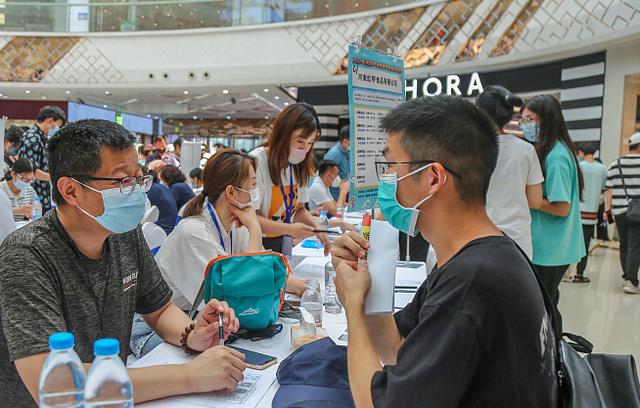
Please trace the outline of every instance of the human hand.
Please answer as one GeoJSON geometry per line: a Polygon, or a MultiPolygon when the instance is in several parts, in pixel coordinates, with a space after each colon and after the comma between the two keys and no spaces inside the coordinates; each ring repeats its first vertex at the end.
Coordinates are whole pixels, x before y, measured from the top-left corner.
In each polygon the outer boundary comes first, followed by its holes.
{"type": "Polygon", "coordinates": [[[352,232],[358,232],[358,229],[353,225],[345,221],[340,221],[338,224],[338,225],[343,233],[351,231],[352,232]]]}
{"type": "Polygon", "coordinates": [[[32,205],[23,205],[25,206],[18,207],[18,214],[28,218],[31,219],[32,217],[32,205]]]}
{"type": "Polygon", "coordinates": [[[345,194],[349,192],[350,190],[350,183],[348,180],[344,180],[340,183],[339,192],[341,194],[345,194]]]}
{"type": "Polygon", "coordinates": [[[313,227],[303,223],[292,223],[294,224],[289,224],[290,228],[289,227],[290,232],[289,235],[296,239],[304,239],[309,237],[313,235],[313,227]]]}
{"type": "Polygon", "coordinates": [[[339,299],[347,311],[356,308],[361,308],[364,304],[365,299],[371,287],[371,278],[366,260],[360,259],[357,265],[357,269],[352,268],[347,262],[342,262],[336,269],[335,284],[339,299]]]}
{"type": "Polygon", "coordinates": [[[307,283],[307,279],[300,279],[293,277],[289,277],[286,286],[286,292],[299,296],[301,296],[306,291],[307,283]]]}
{"type": "Polygon", "coordinates": [[[340,264],[344,262],[351,266],[354,270],[357,266],[357,261],[365,256],[365,252],[369,247],[369,242],[357,233],[355,232],[347,232],[347,233],[338,238],[334,243],[332,253],[332,262],[337,271],[340,264]]]}
{"type": "Polygon", "coordinates": [[[229,334],[237,332],[240,326],[239,321],[235,316],[234,310],[230,308],[226,302],[212,299],[205,306],[199,316],[194,329],[189,335],[187,344],[192,349],[198,351],[203,351],[219,344],[218,323],[218,315],[223,314],[223,322],[224,338],[227,339],[229,334]]]}
{"type": "Polygon", "coordinates": [[[226,390],[234,390],[243,379],[246,366],[244,362],[245,358],[244,354],[234,349],[226,347],[215,347],[204,351],[193,360],[183,365],[186,369],[189,387],[191,393],[199,393],[208,392],[225,389],[226,390]]]}
{"type": "MultiPolygon", "coordinates": [[[[317,234],[317,236],[321,243],[323,244],[324,248],[324,256],[328,256],[331,252],[332,244],[327,235],[328,234],[317,234]]],[[[317,228],[315,229],[321,230],[324,228],[323,227],[319,225],[315,227],[317,228]]]]}
{"type": "Polygon", "coordinates": [[[231,205],[230,208],[234,216],[240,224],[246,227],[250,230],[260,230],[260,226],[256,212],[253,207],[247,207],[243,209],[238,208],[234,205],[231,205]]]}

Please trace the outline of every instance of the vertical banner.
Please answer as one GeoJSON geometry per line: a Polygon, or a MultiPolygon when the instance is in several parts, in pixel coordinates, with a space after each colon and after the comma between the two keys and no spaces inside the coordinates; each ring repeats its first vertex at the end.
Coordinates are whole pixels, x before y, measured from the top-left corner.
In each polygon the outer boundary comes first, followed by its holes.
{"type": "Polygon", "coordinates": [[[3,160],[0,164],[0,178],[4,178],[5,170],[9,169],[5,169],[4,154],[4,145],[5,131],[6,117],[0,117],[0,154],[3,158],[3,160]]]}
{"type": "Polygon", "coordinates": [[[359,210],[373,209],[377,201],[377,189],[378,179],[375,162],[384,160],[382,153],[387,136],[380,126],[381,119],[392,109],[405,100],[404,62],[400,57],[370,49],[360,47],[356,44],[349,44],[348,85],[350,121],[350,154],[351,176],[349,210],[359,210]]]}

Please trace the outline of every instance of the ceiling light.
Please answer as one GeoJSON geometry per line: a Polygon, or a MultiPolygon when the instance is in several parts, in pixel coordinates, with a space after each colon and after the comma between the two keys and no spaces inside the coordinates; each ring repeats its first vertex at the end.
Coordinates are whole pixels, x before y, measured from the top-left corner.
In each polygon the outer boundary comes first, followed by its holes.
{"type": "Polygon", "coordinates": [[[231,116],[227,116],[226,118],[227,120],[231,120],[231,116]]]}
{"type": "Polygon", "coordinates": [[[229,92],[229,90],[225,89],[221,92],[224,94],[228,94],[229,92]]]}
{"type": "Polygon", "coordinates": [[[67,90],[65,92],[66,96],[67,95],[71,94],[71,91],[67,90]]]}
{"type": "Polygon", "coordinates": [[[111,95],[111,92],[107,90],[106,92],[105,90],[105,95],[111,95]]]}
{"type": "Polygon", "coordinates": [[[32,92],[29,90],[25,90],[26,95],[27,94],[30,94],[32,92]]]}
{"type": "Polygon", "coordinates": [[[184,101],[180,100],[175,103],[177,104],[182,104],[183,102],[184,101]]]}
{"type": "Polygon", "coordinates": [[[151,118],[151,115],[149,114],[145,115],[148,117],[146,118],[151,118]]]}
{"type": "Polygon", "coordinates": [[[274,98],[275,100],[279,100],[280,99],[279,96],[275,96],[274,98]]]}
{"type": "Polygon", "coordinates": [[[289,106],[289,102],[284,102],[285,107],[286,106],[289,106]]]}
{"type": "Polygon", "coordinates": [[[3,98],[6,99],[9,97],[7,95],[3,95],[3,98]]]}
{"type": "Polygon", "coordinates": [[[43,100],[46,100],[47,98],[47,97],[43,95],[42,97],[41,95],[41,99],[43,100]]]}
{"type": "Polygon", "coordinates": [[[183,91],[184,95],[188,95],[189,93],[189,91],[187,90],[185,90],[183,91]]]}
{"type": "Polygon", "coordinates": [[[265,93],[270,91],[269,90],[268,88],[267,88],[266,88],[263,90],[265,93]]]}
{"type": "Polygon", "coordinates": [[[0,97],[3,97],[5,95],[2,93],[0,93],[0,97]]]}
{"type": "Polygon", "coordinates": [[[155,116],[154,119],[157,120],[160,118],[157,116],[155,116]]]}
{"type": "Polygon", "coordinates": [[[136,98],[132,98],[130,99],[125,101],[121,103],[121,105],[125,105],[136,102],[139,100],[136,98]]]}
{"type": "Polygon", "coordinates": [[[105,104],[104,106],[103,104],[103,108],[107,108],[109,107],[105,104]]]}
{"type": "Polygon", "coordinates": [[[265,120],[268,120],[269,118],[269,116],[265,116],[265,120]]]}
{"type": "Polygon", "coordinates": [[[193,116],[193,120],[197,120],[198,117],[197,116],[193,116]]]}

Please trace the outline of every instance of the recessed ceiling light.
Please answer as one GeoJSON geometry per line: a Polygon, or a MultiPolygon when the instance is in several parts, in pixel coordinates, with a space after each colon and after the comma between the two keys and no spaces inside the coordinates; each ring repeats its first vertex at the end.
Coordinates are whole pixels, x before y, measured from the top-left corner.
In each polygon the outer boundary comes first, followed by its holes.
{"type": "Polygon", "coordinates": [[[67,90],[65,92],[66,96],[67,95],[71,94],[71,91],[67,90]]]}
{"type": "Polygon", "coordinates": [[[197,116],[193,116],[193,119],[196,120],[197,120],[198,117],[197,116]]]}
{"type": "Polygon", "coordinates": [[[43,100],[46,100],[47,98],[47,97],[43,95],[42,97],[41,95],[41,99],[43,100]]]}
{"type": "Polygon", "coordinates": [[[145,115],[148,117],[146,118],[151,118],[151,115],[149,114],[145,115]]]}
{"type": "Polygon", "coordinates": [[[156,120],[160,118],[157,116],[155,116],[154,119],[156,119],[156,120]]]}
{"type": "Polygon", "coordinates": [[[286,106],[289,106],[289,102],[284,102],[285,107],[286,106]]]}
{"type": "Polygon", "coordinates": [[[9,97],[7,95],[3,95],[3,98],[6,99],[9,97]]]}
{"type": "Polygon", "coordinates": [[[182,101],[180,100],[175,103],[177,104],[182,104],[182,101]]]}
{"type": "Polygon", "coordinates": [[[269,116],[265,116],[265,120],[268,120],[269,118],[269,116]]]}
{"type": "Polygon", "coordinates": [[[189,93],[189,91],[187,90],[185,90],[183,91],[184,95],[188,95],[189,93]]]}
{"type": "Polygon", "coordinates": [[[280,99],[279,96],[275,96],[274,98],[275,100],[279,100],[280,99]]]}
{"type": "Polygon", "coordinates": [[[2,93],[0,93],[0,97],[3,97],[5,95],[2,93]]]}
{"type": "Polygon", "coordinates": [[[231,116],[227,116],[226,118],[227,120],[231,120],[231,116]]]}
{"type": "Polygon", "coordinates": [[[107,108],[109,107],[105,104],[104,106],[103,104],[103,108],[107,108]]]}
{"type": "Polygon", "coordinates": [[[267,92],[269,92],[269,90],[270,89],[266,88],[262,91],[267,92]]]}
{"type": "Polygon", "coordinates": [[[106,92],[105,90],[105,95],[111,95],[111,92],[107,90],[106,92]]]}
{"type": "Polygon", "coordinates": [[[29,90],[25,90],[26,95],[27,94],[30,94],[32,92],[29,90]]]}
{"type": "Polygon", "coordinates": [[[229,92],[229,90],[225,89],[221,92],[224,94],[228,94],[229,92]]]}

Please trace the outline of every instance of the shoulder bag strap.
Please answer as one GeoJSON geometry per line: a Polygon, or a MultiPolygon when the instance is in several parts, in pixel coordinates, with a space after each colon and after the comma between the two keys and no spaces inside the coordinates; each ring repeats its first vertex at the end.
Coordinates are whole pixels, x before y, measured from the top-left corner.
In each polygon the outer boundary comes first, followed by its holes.
{"type": "Polygon", "coordinates": [[[619,172],[623,188],[627,201],[629,201],[629,195],[627,191],[625,180],[622,171],[620,157],[617,161],[618,167],[619,172]]]}

